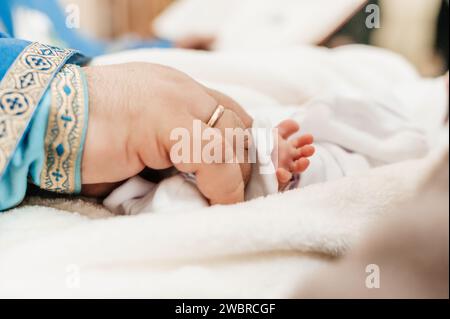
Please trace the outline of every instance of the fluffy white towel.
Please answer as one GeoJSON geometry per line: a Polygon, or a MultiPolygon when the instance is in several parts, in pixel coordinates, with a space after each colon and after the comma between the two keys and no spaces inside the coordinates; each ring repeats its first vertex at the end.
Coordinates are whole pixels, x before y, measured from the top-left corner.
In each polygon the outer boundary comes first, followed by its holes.
{"type": "MultiPolygon", "coordinates": [[[[294,285],[300,285],[323,265],[332,264],[332,257],[342,255],[356,244],[368,225],[375,226],[380,215],[395,213],[397,206],[419,195],[416,190],[429,170],[435,167],[435,158],[431,155],[428,159],[402,162],[341,179],[259,199],[231,207],[217,207],[202,209],[188,209],[170,214],[148,214],[112,218],[111,214],[90,205],[66,200],[61,203],[43,201],[40,205],[55,205],[63,210],[28,206],[0,215],[0,297],[285,297],[290,295],[294,285]]],[[[93,62],[154,61],[180,67],[200,80],[218,83],[217,87],[258,113],[271,112],[264,105],[278,105],[283,119],[294,112],[288,105],[298,105],[323,92],[340,92],[339,88],[377,96],[395,97],[408,106],[411,121],[426,131],[429,141],[448,150],[448,129],[441,126],[448,108],[448,98],[443,80],[421,80],[408,64],[394,55],[381,51],[356,47],[332,51],[301,49],[291,52],[263,54],[259,52],[215,56],[179,52],[137,51],[104,58],[93,62]],[[438,131],[442,131],[442,139],[439,143],[438,131]]]]}

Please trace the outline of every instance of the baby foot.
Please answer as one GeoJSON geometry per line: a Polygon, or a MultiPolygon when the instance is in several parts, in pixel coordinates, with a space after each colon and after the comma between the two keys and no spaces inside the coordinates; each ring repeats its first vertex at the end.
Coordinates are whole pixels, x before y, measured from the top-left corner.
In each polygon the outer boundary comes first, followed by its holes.
{"type": "Polygon", "coordinates": [[[276,173],[279,184],[279,190],[282,191],[287,187],[295,174],[303,173],[310,165],[309,157],[313,156],[315,149],[312,145],[314,141],[313,136],[309,134],[301,136],[293,140],[289,140],[290,137],[299,131],[300,128],[296,121],[290,120],[285,120],[277,126],[279,135],[278,142],[278,167],[276,173]]]}

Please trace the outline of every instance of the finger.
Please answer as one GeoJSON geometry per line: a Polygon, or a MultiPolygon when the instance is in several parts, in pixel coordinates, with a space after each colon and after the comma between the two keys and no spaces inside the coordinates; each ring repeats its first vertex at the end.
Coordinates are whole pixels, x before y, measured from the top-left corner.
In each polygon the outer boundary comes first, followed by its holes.
{"type": "Polygon", "coordinates": [[[235,158],[233,146],[225,139],[220,130],[208,127],[201,121],[196,119],[189,114],[185,114],[177,123],[178,127],[175,128],[181,137],[190,139],[186,142],[182,143],[182,139],[173,138],[178,134],[171,134],[172,138],[166,139],[166,149],[175,168],[182,172],[195,174],[197,178],[197,185],[201,193],[209,200],[211,204],[232,204],[244,201],[244,193],[245,187],[240,167],[235,158]]]}
{"type": "Polygon", "coordinates": [[[194,118],[199,119],[206,124],[214,114],[220,104],[225,107],[225,111],[215,124],[214,127],[220,129],[223,135],[229,137],[225,134],[226,129],[240,128],[242,130],[235,130],[234,133],[238,135],[230,138],[235,138],[235,142],[240,143],[242,140],[248,150],[252,141],[250,133],[249,131],[242,131],[252,126],[252,119],[239,104],[227,96],[217,91],[208,88],[198,83],[190,88],[192,97],[186,100],[187,104],[186,105],[188,111],[194,118]]]}
{"type": "MultiPolygon", "coordinates": [[[[225,137],[228,143],[232,148],[236,161],[240,166],[242,176],[244,183],[248,182],[251,176],[252,167],[251,169],[250,158],[253,154],[250,151],[253,139],[252,138],[251,131],[247,129],[241,118],[233,110],[226,109],[223,115],[216,123],[215,127],[220,130],[225,137]]],[[[227,153],[231,153],[231,151],[227,153]]]]}
{"type": "Polygon", "coordinates": [[[182,105],[184,109],[196,119],[200,120],[206,124],[213,115],[216,109],[220,103],[215,97],[209,94],[201,84],[186,76],[189,79],[183,88],[183,93],[179,95],[177,100],[178,105],[182,105]]]}
{"type": "Polygon", "coordinates": [[[253,120],[251,116],[246,112],[242,106],[231,98],[222,93],[212,89],[204,87],[207,93],[217,101],[217,103],[223,106],[227,109],[233,111],[240,119],[244,125],[245,128],[249,128],[252,127],[253,120]]]}
{"type": "Polygon", "coordinates": [[[244,201],[244,195],[245,187],[241,171],[239,164],[233,164],[204,164],[199,166],[196,172],[197,181],[197,185],[202,194],[209,200],[211,205],[222,204],[220,205],[236,204],[244,201]]]}
{"type": "Polygon", "coordinates": [[[310,134],[305,134],[307,135],[303,135],[293,141],[292,143],[294,147],[299,148],[304,146],[309,145],[314,143],[314,137],[310,134]]]}
{"type": "Polygon", "coordinates": [[[222,135],[227,139],[227,143],[234,146],[234,153],[239,163],[245,163],[247,159],[248,151],[252,143],[251,131],[246,129],[244,124],[239,116],[234,112],[230,110],[226,109],[221,117],[219,118],[214,127],[221,131],[222,135]]]}

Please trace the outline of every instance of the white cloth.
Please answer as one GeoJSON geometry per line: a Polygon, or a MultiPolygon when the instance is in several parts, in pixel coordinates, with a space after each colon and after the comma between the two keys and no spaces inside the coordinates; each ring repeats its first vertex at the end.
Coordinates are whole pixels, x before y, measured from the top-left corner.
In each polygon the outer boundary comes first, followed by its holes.
{"type": "MultiPolygon", "coordinates": [[[[288,187],[289,190],[314,184],[329,181],[363,172],[370,168],[426,156],[428,149],[425,132],[411,123],[402,110],[402,106],[399,101],[384,102],[370,97],[344,95],[316,99],[305,106],[301,112],[297,112],[292,116],[300,125],[302,129],[298,134],[311,133],[315,138],[318,152],[312,160],[312,165],[301,177],[299,181],[288,187]]],[[[113,193],[104,201],[104,205],[114,213],[130,215],[145,212],[153,212],[201,207],[207,207],[208,203],[192,182],[177,174],[157,186],[138,177],[130,180],[113,193]]],[[[271,174],[264,173],[262,163],[270,162],[274,144],[270,145],[268,150],[264,138],[256,138],[254,130],[253,138],[258,150],[257,163],[253,165],[251,178],[246,190],[246,201],[276,193],[278,189],[274,165],[269,166],[271,174]]],[[[260,128],[271,131],[271,124],[257,119],[254,122],[254,129],[260,128]]]]}
{"type": "Polygon", "coordinates": [[[166,179],[159,184],[155,184],[138,176],[131,179],[117,189],[104,201],[104,205],[112,212],[119,215],[135,215],[144,212],[172,211],[208,207],[208,202],[201,194],[193,183],[189,181],[180,174],[179,174],[166,179]]]}
{"type": "MultiPolygon", "coordinates": [[[[202,209],[188,209],[172,214],[140,214],[136,216],[114,216],[102,208],[80,200],[31,198],[28,205],[0,215],[0,297],[37,298],[283,298],[290,297],[293,289],[298,289],[324,265],[336,266],[336,260],[329,257],[345,254],[358,243],[370,224],[378,230],[380,216],[395,214],[399,206],[413,198],[422,199],[421,185],[435,174],[448,175],[448,170],[442,171],[435,154],[421,160],[404,162],[370,170],[361,174],[231,206],[219,206],[202,209]]],[[[407,113],[411,123],[425,129],[434,154],[441,148],[448,155],[448,127],[442,126],[448,111],[448,89],[442,79],[432,80],[421,79],[408,63],[394,54],[378,49],[352,46],[335,50],[304,48],[269,53],[259,52],[225,54],[207,54],[198,52],[142,50],[94,59],[94,64],[108,64],[141,61],[165,64],[183,70],[202,82],[215,82],[213,87],[230,95],[247,108],[252,115],[268,115],[275,124],[300,110],[289,105],[303,105],[313,97],[328,92],[342,93],[344,87],[365,95],[386,97],[390,102],[393,91],[397,102],[392,104],[407,113]]],[[[320,163],[315,155],[311,163],[320,163]]]]}
{"type": "Polygon", "coordinates": [[[293,118],[299,122],[303,133],[309,133],[315,137],[317,152],[311,163],[311,167],[302,175],[300,187],[358,174],[371,168],[426,156],[429,148],[425,132],[420,126],[412,122],[406,115],[407,105],[403,105],[401,101],[394,99],[386,101],[368,96],[362,96],[357,95],[340,95],[314,100],[306,105],[303,112],[295,114],[293,118]]]}

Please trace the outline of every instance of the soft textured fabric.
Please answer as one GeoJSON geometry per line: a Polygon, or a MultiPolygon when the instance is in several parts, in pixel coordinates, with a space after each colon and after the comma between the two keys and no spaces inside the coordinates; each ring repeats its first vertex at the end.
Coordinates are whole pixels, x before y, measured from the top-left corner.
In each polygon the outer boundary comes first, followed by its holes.
{"type": "Polygon", "coordinates": [[[6,73],[17,57],[29,44],[29,42],[10,38],[4,33],[0,33],[0,79],[3,79],[6,73]]]}
{"type": "Polygon", "coordinates": [[[41,106],[37,109],[36,113],[30,123],[28,131],[23,137],[7,168],[0,179],[0,211],[10,208],[19,204],[23,199],[27,189],[28,176],[34,184],[40,185],[40,173],[42,169],[45,155],[44,150],[44,141],[47,124],[50,105],[50,99],[48,91],[42,101],[41,106]]]}
{"type": "Polygon", "coordinates": [[[69,63],[79,63],[84,60],[76,51],[59,49],[55,47],[8,38],[2,33],[0,41],[0,212],[17,205],[24,199],[27,188],[27,183],[31,182],[45,189],[58,192],[76,193],[81,190],[80,154],[83,148],[88,112],[87,88],[80,68],[69,63]],[[68,74],[67,69],[73,70],[74,77],[68,74]],[[48,130],[48,123],[52,123],[52,127],[48,130]],[[65,98],[57,97],[65,94],[65,98]]]}
{"type": "Polygon", "coordinates": [[[219,206],[203,209],[188,207],[177,212],[167,211],[155,214],[142,214],[135,216],[116,217],[91,204],[65,200],[57,202],[48,200],[31,202],[36,206],[27,206],[0,216],[0,297],[81,298],[286,298],[324,267],[336,265],[334,257],[343,255],[354,247],[370,225],[376,232],[382,215],[393,215],[399,205],[423,194],[417,190],[430,170],[438,169],[434,156],[424,160],[405,162],[373,170],[364,174],[252,201],[231,207],[219,206]],[[44,207],[50,205],[60,209],[44,207]]]}
{"type": "MultiPolygon", "coordinates": [[[[252,115],[269,115],[277,123],[301,109],[305,102],[325,91],[342,93],[341,87],[372,96],[395,98],[408,108],[410,121],[424,128],[433,152],[426,159],[402,162],[331,181],[231,206],[217,206],[203,209],[189,208],[173,213],[169,211],[133,216],[115,216],[94,203],[77,199],[59,199],[31,198],[24,206],[0,216],[0,296],[4,297],[191,298],[285,298],[291,296],[294,289],[299,289],[325,265],[333,267],[337,264],[333,257],[344,255],[355,246],[366,233],[368,225],[378,232],[383,215],[397,215],[398,206],[415,198],[421,201],[423,193],[419,186],[431,178],[431,172],[448,177],[448,155],[445,163],[447,170],[441,171],[441,151],[448,153],[448,127],[443,127],[448,107],[448,90],[443,79],[429,80],[421,79],[408,63],[394,54],[378,49],[351,46],[332,50],[302,48],[269,53],[260,51],[229,54],[210,54],[180,51],[161,52],[148,50],[129,52],[94,60],[96,64],[142,61],[160,63],[181,69],[199,80],[225,92],[250,110],[252,115]]],[[[434,202],[448,202],[448,195],[434,202]]],[[[422,250],[416,253],[422,258],[422,250]]]]}
{"type": "Polygon", "coordinates": [[[371,168],[424,157],[430,150],[425,130],[406,117],[408,106],[395,99],[385,100],[370,95],[348,94],[337,95],[315,99],[303,106],[303,112],[296,113],[293,117],[300,125],[304,133],[312,134],[316,140],[317,151],[311,163],[311,167],[303,174],[300,183],[301,187],[313,184],[326,182],[340,178],[362,173],[371,168]]]}

